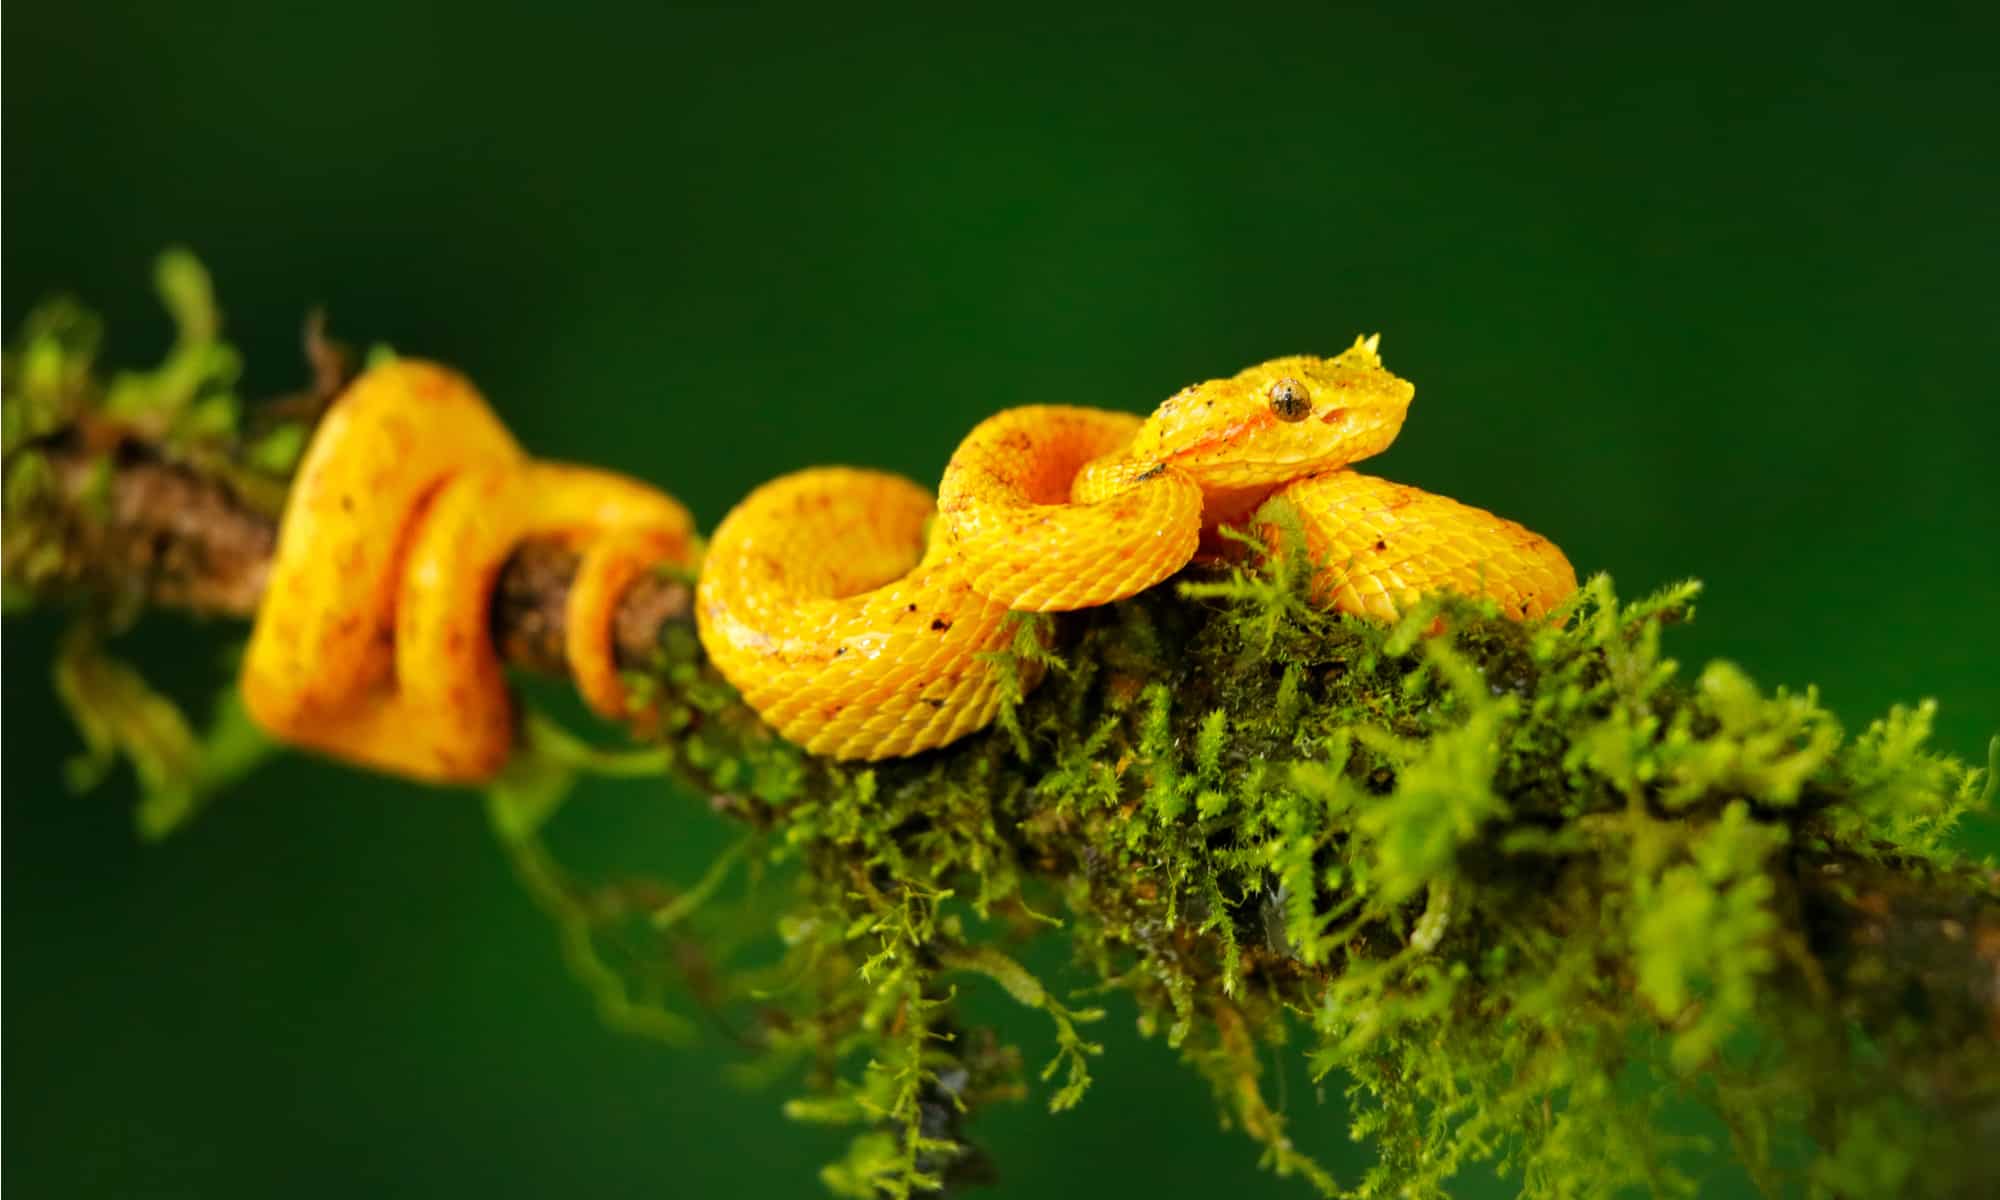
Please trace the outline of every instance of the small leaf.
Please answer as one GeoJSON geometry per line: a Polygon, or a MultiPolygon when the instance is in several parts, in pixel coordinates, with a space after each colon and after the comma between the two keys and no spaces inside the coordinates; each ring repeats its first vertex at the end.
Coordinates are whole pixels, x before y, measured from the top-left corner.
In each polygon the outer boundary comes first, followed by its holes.
{"type": "Polygon", "coordinates": [[[95,630],[80,623],[63,638],[54,666],[55,688],[85,742],[86,754],[69,765],[70,786],[81,791],[102,782],[121,756],[132,764],[142,793],[135,817],[141,837],[158,840],[184,826],[207,800],[273,754],[276,746],[254,725],[233,686],[219,698],[207,730],[198,738],[175,704],[152,689],[134,668],[103,653],[95,630]]]}

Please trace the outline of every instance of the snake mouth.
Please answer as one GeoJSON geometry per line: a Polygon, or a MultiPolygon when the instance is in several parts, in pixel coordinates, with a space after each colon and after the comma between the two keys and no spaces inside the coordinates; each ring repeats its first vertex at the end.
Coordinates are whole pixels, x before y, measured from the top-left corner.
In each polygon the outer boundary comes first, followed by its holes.
{"type": "Polygon", "coordinates": [[[1273,421],[1248,421],[1161,456],[1159,463],[1198,478],[1219,477],[1235,480],[1248,476],[1279,480],[1336,469],[1380,454],[1392,444],[1400,425],[1400,414],[1381,412],[1367,407],[1351,406],[1331,409],[1312,420],[1333,430],[1293,453],[1268,453],[1277,447],[1256,447],[1259,435],[1288,428],[1273,421]],[[1228,453],[1234,447],[1241,447],[1250,453],[1228,453]]]}
{"type": "Polygon", "coordinates": [[[1184,465],[1177,469],[1194,483],[1211,500],[1247,489],[1262,492],[1291,481],[1321,474],[1347,466],[1352,460],[1344,457],[1337,460],[1235,460],[1184,465]]]}

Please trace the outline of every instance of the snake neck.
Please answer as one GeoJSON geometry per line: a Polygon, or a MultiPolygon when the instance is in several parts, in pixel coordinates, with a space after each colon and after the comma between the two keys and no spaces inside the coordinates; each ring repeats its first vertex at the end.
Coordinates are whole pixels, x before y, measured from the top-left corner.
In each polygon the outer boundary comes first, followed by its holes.
{"type": "Polygon", "coordinates": [[[1078,470],[1071,483],[1069,499],[1072,503],[1085,504],[1102,501],[1127,490],[1136,484],[1170,469],[1166,465],[1127,456],[1121,452],[1102,456],[1088,461],[1078,470]]]}
{"type": "MultiPolygon", "coordinates": [[[[1100,457],[1083,464],[1071,482],[1070,502],[1084,504],[1104,500],[1176,467],[1119,453],[1100,457]]],[[[1217,557],[1229,544],[1215,533],[1220,526],[1239,526],[1284,483],[1260,483],[1230,487],[1209,485],[1201,487],[1203,501],[1202,524],[1202,556],[1217,557]]]]}

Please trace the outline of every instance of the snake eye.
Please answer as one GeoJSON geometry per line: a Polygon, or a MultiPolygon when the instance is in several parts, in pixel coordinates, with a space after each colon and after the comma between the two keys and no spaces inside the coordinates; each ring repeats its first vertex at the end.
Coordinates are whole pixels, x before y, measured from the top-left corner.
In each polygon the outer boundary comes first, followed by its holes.
{"type": "Polygon", "coordinates": [[[1309,393],[1305,386],[1297,380],[1287,377],[1277,381],[1269,388],[1268,397],[1270,408],[1279,419],[1288,422],[1297,422],[1306,418],[1311,412],[1311,402],[1309,393]]]}

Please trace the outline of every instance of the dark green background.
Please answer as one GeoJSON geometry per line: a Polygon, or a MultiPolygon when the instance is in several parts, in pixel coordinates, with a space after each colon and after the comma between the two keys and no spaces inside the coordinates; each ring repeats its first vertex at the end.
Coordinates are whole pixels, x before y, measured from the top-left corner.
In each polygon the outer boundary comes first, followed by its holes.
{"type": "MultiPolygon", "coordinates": [[[[109,313],[115,356],[148,361],[167,336],[145,284],[152,254],[182,240],[210,263],[258,393],[295,386],[300,314],[323,302],[342,336],[457,362],[485,386],[528,446],[657,479],[711,524],[752,484],[809,462],[867,462],[930,479],[974,419],[1009,403],[1062,400],[1142,410],[1187,381],[1381,329],[1389,365],[1419,385],[1412,421],[1379,469],[1522,519],[1633,592],[1693,574],[1711,587],[1682,657],[1730,656],[1767,684],[1812,682],[1856,725],[1894,702],[1936,696],[1943,747],[1976,758],[2000,722],[2000,483],[1996,483],[1996,119],[1991,5],[1856,17],[1830,8],[1240,15],[1214,4],[1090,19],[1078,5],[872,15],[846,5],[736,14],[620,6],[84,4],[11,4],[5,48],[4,313],[10,328],[39,294],[71,287],[109,313]]],[[[44,1196],[812,1194],[812,1170],[838,1139],[784,1123],[778,1099],[721,1085],[722,1043],[679,1054],[602,1031],[484,831],[477,803],[291,759],[269,768],[167,846],[134,845],[129,782],[69,797],[58,769],[76,745],[45,684],[53,622],[9,624],[5,678],[6,1184],[44,1196]]],[[[1049,1120],[1031,1102],[982,1121],[1012,1196],[1101,1195],[1115,1178],[1157,1195],[1306,1193],[1256,1173],[1249,1144],[1217,1131],[1205,1092],[1115,1007],[1099,1085],[1079,1112],[1049,1120]]],[[[651,845],[685,879],[718,833],[695,802],[630,787],[600,789],[564,820],[577,838],[651,845]]],[[[165,620],[140,647],[168,677],[200,679],[222,638],[165,620]]],[[[1355,1172],[1338,1097],[1321,1107],[1291,1071],[1299,1140],[1355,1172]]],[[[1040,1055],[1044,1027],[983,998],[1040,1055]]]]}

